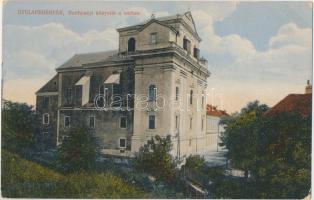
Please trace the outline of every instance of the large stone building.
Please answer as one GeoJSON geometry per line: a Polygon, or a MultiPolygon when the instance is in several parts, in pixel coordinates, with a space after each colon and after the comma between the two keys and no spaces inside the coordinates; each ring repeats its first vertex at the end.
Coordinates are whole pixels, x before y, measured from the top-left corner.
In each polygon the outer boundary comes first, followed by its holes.
{"type": "Polygon", "coordinates": [[[85,125],[91,133],[98,137],[101,143],[104,153],[125,156],[130,156],[135,152],[154,135],[166,136],[170,134],[173,142],[173,155],[179,157],[191,154],[197,154],[206,151],[206,80],[210,74],[207,68],[207,61],[200,57],[199,44],[201,40],[196,30],[193,18],[190,12],[159,18],[152,17],[143,23],[132,26],[117,29],[119,36],[119,49],[114,51],[80,54],[75,55],[56,69],[57,74],[37,92],[37,111],[42,117],[42,125],[41,130],[47,141],[54,146],[60,143],[65,136],[75,127],[85,125]]]}

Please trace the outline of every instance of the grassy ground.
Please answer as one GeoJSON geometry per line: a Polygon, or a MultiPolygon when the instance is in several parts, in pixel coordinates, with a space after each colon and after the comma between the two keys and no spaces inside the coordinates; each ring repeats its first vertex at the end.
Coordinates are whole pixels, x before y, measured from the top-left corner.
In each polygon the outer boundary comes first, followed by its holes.
{"type": "Polygon", "coordinates": [[[134,186],[127,183],[120,178],[109,173],[94,173],[80,172],[67,175],[63,175],[33,162],[23,159],[17,155],[4,150],[0,153],[2,154],[1,189],[3,197],[38,198],[149,198],[149,195],[134,186]]]}

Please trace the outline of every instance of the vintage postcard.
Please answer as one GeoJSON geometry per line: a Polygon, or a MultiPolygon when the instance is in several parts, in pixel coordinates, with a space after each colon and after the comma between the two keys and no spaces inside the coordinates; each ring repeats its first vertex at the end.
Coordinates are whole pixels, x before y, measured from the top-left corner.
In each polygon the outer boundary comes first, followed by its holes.
{"type": "Polygon", "coordinates": [[[5,198],[128,199],[193,199],[197,198],[216,199],[311,199],[311,157],[312,133],[313,3],[309,1],[111,1],[4,0],[2,4],[2,43],[1,138],[1,196],[5,198]]]}

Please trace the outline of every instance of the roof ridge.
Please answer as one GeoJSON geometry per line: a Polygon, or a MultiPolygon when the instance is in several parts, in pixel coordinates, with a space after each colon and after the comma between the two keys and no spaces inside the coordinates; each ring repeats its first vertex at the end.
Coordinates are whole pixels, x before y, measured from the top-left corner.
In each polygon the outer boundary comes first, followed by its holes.
{"type": "Polygon", "coordinates": [[[57,72],[59,69],[71,68],[82,67],[82,65],[85,63],[91,63],[105,60],[115,56],[118,52],[117,48],[116,50],[101,51],[95,52],[80,53],[80,54],[77,53],[73,55],[73,56],[58,67],[56,68],[57,72]]]}
{"type": "Polygon", "coordinates": [[[303,116],[307,116],[311,114],[312,96],[312,94],[288,94],[287,96],[282,99],[267,111],[265,112],[264,116],[267,116],[280,113],[287,112],[294,112],[292,111],[300,112],[303,116]]]}

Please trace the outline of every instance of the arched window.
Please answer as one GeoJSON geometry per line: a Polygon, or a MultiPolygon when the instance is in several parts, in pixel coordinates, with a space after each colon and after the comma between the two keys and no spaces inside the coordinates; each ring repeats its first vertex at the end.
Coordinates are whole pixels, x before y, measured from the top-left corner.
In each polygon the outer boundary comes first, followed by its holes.
{"type": "Polygon", "coordinates": [[[134,38],[130,38],[128,41],[128,51],[131,52],[135,51],[135,46],[136,42],[134,38]]]}
{"type": "Polygon", "coordinates": [[[42,119],[43,123],[44,124],[48,125],[49,123],[49,114],[48,113],[44,113],[43,116],[43,121],[42,119]]]}
{"type": "Polygon", "coordinates": [[[155,85],[150,85],[149,88],[149,96],[148,97],[149,101],[155,101],[156,99],[157,93],[157,89],[155,85]]]}

